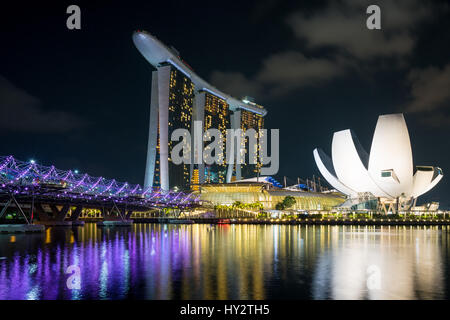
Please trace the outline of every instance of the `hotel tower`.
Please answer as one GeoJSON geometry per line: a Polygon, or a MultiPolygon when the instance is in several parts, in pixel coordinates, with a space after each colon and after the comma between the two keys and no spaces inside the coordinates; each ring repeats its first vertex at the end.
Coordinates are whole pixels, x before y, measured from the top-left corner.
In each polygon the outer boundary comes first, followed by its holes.
{"type": "MultiPolygon", "coordinates": [[[[260,164],[248,164],[248,160],[243,164],[182,164],[177,165],[171,162],[170,154],[174,143],[170,138],[174,130],[181,128],[191,131],[194,125],[194,121],[202,121],[203,132],[211,127],[220,130],[225,140],[227,129],[240,129],[244,131],[253,128],[258,134],[258,129],[264,128],[264,117],[267,112],[263,107],[255,103],[252,98],[245,97],[242,101],[222,92],[199,77],[180,57],[179,53],[173,48],[169,48],[155,37],[144,31],[135,31],[133,35],[133,42],[143,56],[156,70],[152,72],[149,133],[144,187],[159,187],[164,191],[171,189],[185,190],[191,188],[195,189],[199,185],[205,183],[223,183],[250,177],[257,176],[260,164]]],[[[248,147],[248,138],[241,140],[241,148],[248,147]]],[[[224,141],[224,158],[226,158],[226,141],[224,141]]]]}

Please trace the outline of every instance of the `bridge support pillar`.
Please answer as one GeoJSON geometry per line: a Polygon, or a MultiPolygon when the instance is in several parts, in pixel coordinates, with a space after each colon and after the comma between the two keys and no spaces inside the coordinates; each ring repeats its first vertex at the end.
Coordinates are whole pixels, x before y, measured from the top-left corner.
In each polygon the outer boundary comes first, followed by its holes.
{"type": "Polygon", "coordinates": [[[79,217],[81,214],[83,208],[80,204],[80,206],[77,206],[74,211],[71,212],[71,217],[70,215],[69,221],[71,221],[73,226],[78,226],[83,225],[86,223],[83,221],[79,220],[79,217]]]}
{"type": "Polygon", "coordinates": [[[49,215],[47,214],[42,206],[43,205],[39,203],[35,203],[34,207],[35,211],[37,214],[37,218],[41,221],[49,221],[50,219],[49,215]]]}
{"type": "Polygon", "coordinates": [[[54,220],[59,221],[64,221],[70,208],[70,206],[69,204],[65,204],[59,211],[56,205],[50,205],[51,210],[52,210],[54,220]]]}
{"type": "Polygon", "coordinates": [[[0,219],[6,212],[6,211],[10,205],[14,203],[16,207],[22,215],[25,220],[27,225],[29,225],[31,224],[28,217],[27,216],[24,212],[22,208],[15,197],[13,193],[9,194],[10,198],[9,200],[2,209],[0,213],[0,219]]]}
{"type": "Polygon", "coordinates": [[[49,215],[44,209],[40,203],[39,204],[35,204],[35,208],[39,218],[39,220],[34,223],[49,226],[71,226],[73,221],[64,221],[68,211],[70,208],[69,204],[64,205],[60,210],[53,204],[49,205],[52,212],[52,216],[49,215]]]}
{"type": "Polygon", "coordinates": [[[11,197],[6,204],[4,206],[0,212],[0,220],[3,217],[6,212],[7,209],[13,200],[12,199],[11,197]]]}
{"type": "Polygon", "coordinates": [[[101,209],[101,213],[104,221],[105,220],[114,220],[114,218],[112,214],[112,210],[111,210],[107,208],[103,207],[101,209]]]}
{"type": "Polygon", "coordinates": [[[80,205],[81,206],[77,206],[74,211],[73,210],[69,219],[71,221],[77,221],[82,211],[83,207],[80,205]]]}
{"type": "Polygon", "coordinates": [[[126,220],[126,209],[124,208],[119,208],[113,201],[113,205],[110,209],[103,207],[101,210],[104,220],[126,220]]]}
{"type": "Polygon", "coordinates": [[[113,201],[113,205],[111,209],[108,209],[103,207],[101,210],[104,219],[101,221],[97,222],[97,225],[102,227],[107,226],[131,226],[133,223],[133,221],[126,218],[126,210],[125,208],[119,209],[115,203],[113,201]],[[116,215],[112,214],[116,211],[116,215]]]}
{"type": "Polygon", "coordinates": [[[125,216],[127,220],[130,219],[131,216],[133,212],[132,210],[129,210],[126,215],[127,216],[125,216]]]}

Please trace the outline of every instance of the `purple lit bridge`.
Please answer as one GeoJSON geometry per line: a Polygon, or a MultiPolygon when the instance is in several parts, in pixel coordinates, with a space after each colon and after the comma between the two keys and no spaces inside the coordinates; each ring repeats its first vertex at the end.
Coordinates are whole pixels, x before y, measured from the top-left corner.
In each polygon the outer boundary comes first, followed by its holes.
{"type": "Polygon", "coordinates": [[[173,208],[182,211],[186,211],[198,206],[198,197],[190,193],[174,192],[162,193],[151,188],[144,189],[139,185],[134,185],[114,180],[109,180],[102,177],[93,177],[86,174],[80,174],[71,170],[67,171],[60,170],[52,166],[48,167],[36,164],[34,161],[28,162],[19,161],[12,156],[0,157],[0,219],[1,221],[9,208],[16,208],[18,212],[25,220],[28,225],[34,222],[49,224],[67,221],[76,222],[84,209],[100,209],[103,220],[128,220],[133,212],[140,212],[155,209],[173,208]]]}

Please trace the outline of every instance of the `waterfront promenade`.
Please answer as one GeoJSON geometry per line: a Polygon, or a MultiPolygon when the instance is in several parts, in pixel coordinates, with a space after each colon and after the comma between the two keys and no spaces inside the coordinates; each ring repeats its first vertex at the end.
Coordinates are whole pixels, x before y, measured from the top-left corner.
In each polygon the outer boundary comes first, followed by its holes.
{"type": "MultiPolygon", "coordinates": [[[[145,218],[143,217],[133,217],[133,223],[160,223],[164,224],[181,223],[184,221],[187,223],[210,224],[248,224],[265,225],[272,224],[295,225],[450,225],[450,215],[446,214],[445,219],[443,216],[415,218],[402,218],[386,216],[382,218],[362,218],[357,216],[344,218],[320,217],[315,217],[291,219],[283,218],[276,219],[270,218],[212,218],[204,218],[194,217],[190,218],[156,217],[145,218]]],[[[94,219],[84,219],[86,222],[96,220],[94,219]]]]}

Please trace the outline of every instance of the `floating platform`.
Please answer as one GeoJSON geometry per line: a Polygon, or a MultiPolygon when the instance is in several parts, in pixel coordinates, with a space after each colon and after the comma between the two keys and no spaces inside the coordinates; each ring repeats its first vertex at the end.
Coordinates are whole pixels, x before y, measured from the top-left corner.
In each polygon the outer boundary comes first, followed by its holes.
{"type": "Polygon", "coordinates": [[[195,221],[187,219],[170,219],[166,222],[168,223],[175,224],[194,224],[195,222],[195,221]]]}
{"type": "Polygon", "coordinates": [[[43,225],[29,224],[0,224],[0,233],[32,233],[36,232],[37,233],[44,232],[45,230],[45,226],[43,225]]]}
{"type": "Polygon", "coordinates": [[[72,225],[72,221],[36,221],[33,223],[45,226],[60,226],[71,227],[72,225]]]}
{"type": "Polygon", "coordinates": [[[132,226],[133,224],[133,220],[108,220],[106,221],[101,221],[97,222],[97,226],[107,227],[108,226],[132,226]]]}
{"type": "Polygon", "coordinates": [[[77,221],[70,221],[72,222],[72,226],[83,226],[85,225],[85,221],[75,220],[77,221]]]}

